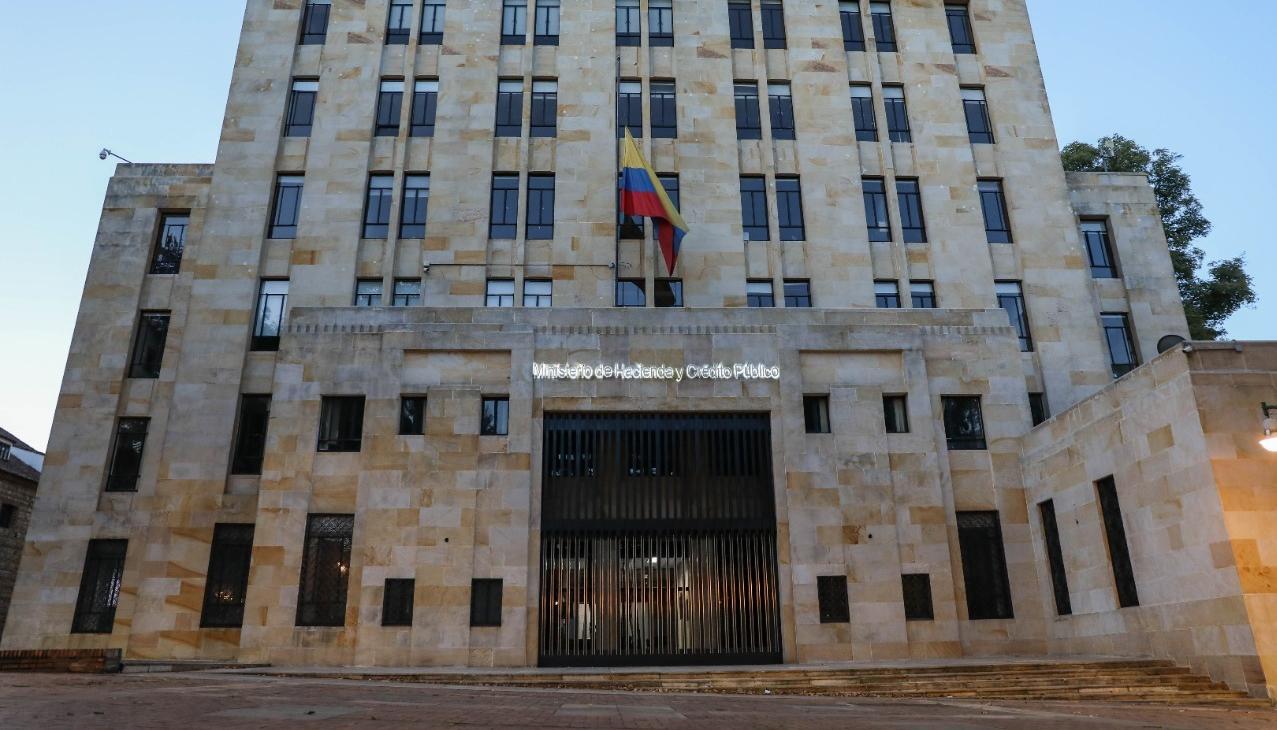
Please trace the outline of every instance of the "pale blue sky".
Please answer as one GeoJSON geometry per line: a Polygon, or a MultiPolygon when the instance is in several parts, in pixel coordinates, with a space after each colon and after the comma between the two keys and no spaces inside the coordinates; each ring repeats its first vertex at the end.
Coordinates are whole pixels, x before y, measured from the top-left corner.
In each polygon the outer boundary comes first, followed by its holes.
{"type": "MultiPolygon", "coordinates": [[[[211,162],[214,157],[243,10],[243,0],[65,0],[57,4],[8,1],[0,31],[0,135],[5,173],[0,179],[0,299],[2,356],[0,360],[0,424],[41,449],[46,443],[105,188],[114,165],[97,160],[97,151],[106,145],[136,162],[211,162]]],[[[1240,313],[1229,324],[1230,335],[1240,339],[1274,339],[1277,330],[1264,319],[1277,315],[1277,259],[1269,217],[1277,200],[1277,146],[1272,142],[1277,103],[1268,50],[1277,20],[1277,4],[1267,0],[1234,0],[1223,13],[1193,0],[1029,0],[1053,110],[1062,143],[1119,131],[1150,147],[1165,146],[1182,153],[1215,231],[1203,246],[1213,258],[1246,251],[1262,299],[1257,309],[1240,313]]]]}

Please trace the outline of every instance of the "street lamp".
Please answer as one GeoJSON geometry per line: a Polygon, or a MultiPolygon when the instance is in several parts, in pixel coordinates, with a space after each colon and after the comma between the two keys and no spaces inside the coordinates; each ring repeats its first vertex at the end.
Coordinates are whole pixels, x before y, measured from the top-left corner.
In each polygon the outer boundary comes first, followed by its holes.
{"type": "Polygon", "coordinates": [[[1272,417],[1272,413],[1277,411],[1277,405],[1271,405],[1264,402],[1262,406],[1264,417],[1264,437],[1259,442],[1262,447],[1271,452],[1277,452],[1277,419],[1272,417]]]}

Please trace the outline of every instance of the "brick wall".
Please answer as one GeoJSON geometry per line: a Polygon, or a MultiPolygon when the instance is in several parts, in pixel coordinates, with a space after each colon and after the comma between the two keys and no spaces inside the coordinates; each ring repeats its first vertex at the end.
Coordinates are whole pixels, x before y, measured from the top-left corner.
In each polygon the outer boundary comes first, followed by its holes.
{"type": "Polygon", "coordinates": [[[93,673],[113,673],[121,670],[121,650],[117,649],[96,650],[16,650],[0,651],[0,671],[11,672],[93,673]]]}

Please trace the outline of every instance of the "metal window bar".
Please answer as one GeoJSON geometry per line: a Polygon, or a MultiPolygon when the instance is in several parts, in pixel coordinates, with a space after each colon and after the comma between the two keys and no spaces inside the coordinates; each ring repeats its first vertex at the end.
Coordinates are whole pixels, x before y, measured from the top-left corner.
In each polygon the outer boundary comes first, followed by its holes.
{"type": "Polygon", "coordinates": [[[354,515],[317,514],[308,516],[299,585],[296,626],[344,626],[353,539],[354,515]]]}
{"type": "Polygon", "coordinates": [[[70,633],[111,633],[119,600],[128,541],[121,539],[93,539],[89,541],[70,633]]]}
{"type": "Polygon", "coordinates": [[[1000,519],[997,512],[957,512],[957,522],[969,620],[990,620],[1014,618],[1000,519]]]}

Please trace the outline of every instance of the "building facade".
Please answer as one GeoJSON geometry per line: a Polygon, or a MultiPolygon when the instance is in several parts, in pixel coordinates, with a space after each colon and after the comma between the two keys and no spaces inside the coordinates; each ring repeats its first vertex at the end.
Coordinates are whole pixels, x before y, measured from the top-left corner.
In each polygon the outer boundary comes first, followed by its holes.
{"type": "Polygon", "coordinates": [[[3,635],[11,596],[17,576],[40,474],[43,455],[8,431],[0,428],[0,639],[3,635]]]}
{"type": "Polygon", "coordinates": [[[6,647],[122,647],[129,658],[211,657],[282,664],[533,665],[831,660],[1068,652],[1052,600],[1023,452],[1034,425],[1098,393],[1187,333],[1154,198],[1143,176],[1063,173],[1025,3],[1019,0],[880,2],[678,0],[331,0],[249,0],[217,159],[213,165],[120,165],[107,192],[6,647]],[[675,271],[665,271],[649,222],[623,220],[617,212],[617,140],[628,126],[691,227],[675,271]]]}

